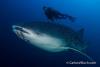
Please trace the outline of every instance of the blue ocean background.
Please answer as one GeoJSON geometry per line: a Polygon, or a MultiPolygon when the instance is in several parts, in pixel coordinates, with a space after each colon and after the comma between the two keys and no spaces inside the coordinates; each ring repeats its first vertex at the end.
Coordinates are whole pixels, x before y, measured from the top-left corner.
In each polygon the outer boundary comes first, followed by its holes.
{"type": "Polygon", "coordinates": [[[65,14],[68,14],[76,17],[76,21],[73,23],[69,22],[71,21],[61,20],[57,21],[57,23],[62,24],[66,26],[68,26],[72,28],[77,31],[83,28],[85,29],[84,36],[88,42],[88,47],[85,52],[97,62],[98,65],[100,61],[100,1],[98,0],[4,0],[4,1],[2,0],[0,10],[1,8],[0,14],[1,12],[0,21],[0,42],[0,62],[1,62],[0,64],[11,66],[14,65],[14,67],[17,67],[22,65],[22,67],[29,67],[37,65],[38,67],[44,65],[55,66],[59,67],[63,67],[67,65],[68,64],[65,64],[67,57],[67,55],[70,59],[70,57],[75,55],[76,60],[81,58],[79,57],[82,57],[75,53],[73,55],[73,53],[69,55],[68,56],[68,52],[54,53],[52,53],[46,52],[33,46],[29,44],[28,44],[20,39],[16,36],[15,35],[12,31],[12,25],[16,24],[20,24],[25,22],[30,23],[28,22],[39,21],[48,21],[48,20],[44,14],[42,7],[45,6],[51,7],[65,14]]]}

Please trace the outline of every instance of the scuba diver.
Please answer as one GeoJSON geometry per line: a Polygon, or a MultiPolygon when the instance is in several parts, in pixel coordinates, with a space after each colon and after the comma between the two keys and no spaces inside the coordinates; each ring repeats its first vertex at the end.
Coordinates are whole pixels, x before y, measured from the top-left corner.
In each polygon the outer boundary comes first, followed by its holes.
{"type": "Polygon", "coordinates": [[[71,16],[67,14],[63,14],[59,12],[58,11],[53,9],[49,7],[44,6],[43,9],[45,14],[49,20],[53,21],[59,19],[67,19],[67,18],[72,22],[76,21],[75,20],[75,17],[71,16]]]}

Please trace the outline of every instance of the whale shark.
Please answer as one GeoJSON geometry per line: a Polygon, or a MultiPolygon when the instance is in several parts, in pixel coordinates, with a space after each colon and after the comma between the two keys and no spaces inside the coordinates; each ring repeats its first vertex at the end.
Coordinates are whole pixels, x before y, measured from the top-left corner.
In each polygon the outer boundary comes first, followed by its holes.
{"type": "Polygon", "coordinates": [[[34,22],[21,25],[12,25],[12,29],[15,34],[20,38],[26,42],[32,44],[32,45],[37,47],[43,50],[51,52],[58,52],[72,50],[77,52],[86,57],[90,60],[92,61],[93,59],[83,52],[83,49],[84,51],[87,47],[87,45],[84,41],[83,35],[84,33],[84,28],[83,28],[78,31],[73,30],[71,27],[65,26],[60,24],[54,23],[43,21],[34,21],[34,22]]]}

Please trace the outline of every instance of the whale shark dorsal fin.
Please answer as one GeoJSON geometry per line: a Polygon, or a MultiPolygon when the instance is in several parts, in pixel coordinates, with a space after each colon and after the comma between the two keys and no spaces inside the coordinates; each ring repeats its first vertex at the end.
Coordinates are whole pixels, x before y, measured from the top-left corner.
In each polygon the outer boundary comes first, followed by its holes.
{"type": "Polygon", "coordinates": [[[82,41],[83,40],[84,32],[84,28],[81,29],[77,32],[76,33],[74,38],[79,40],[82,41]]]}

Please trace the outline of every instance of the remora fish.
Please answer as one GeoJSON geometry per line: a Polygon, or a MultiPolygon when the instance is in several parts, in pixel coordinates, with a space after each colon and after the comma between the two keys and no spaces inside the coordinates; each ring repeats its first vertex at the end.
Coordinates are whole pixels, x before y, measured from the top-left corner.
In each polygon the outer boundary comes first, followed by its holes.
{"type": "Polygon", "coordinates": [[[81,29],[81,30],[77,32],[72,29],[69,27],[58,24],[46,22],[32,22],[32,24],[30,25],[27,24],[26,26],[24,25],[20,26],[22,25],[13,25],[12,27],[14,34],[15,32],[17,36],[21,38],[21,39],[26,41],[27,42],[28,42],[33,45],[45,50],[51,52],[58,52],[68,50],[73,50],[80,53],[81,54],[85,56],[89,59],[91,60],[93,59],[89,57],[89,56],[82,52],[82,50],[86,48],[87,45],[85,44],[82,38],[83,38],[83,35],[84,29],[81,29]]]}

